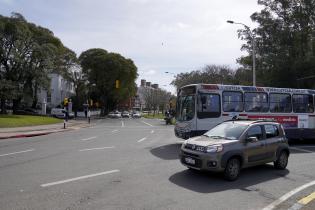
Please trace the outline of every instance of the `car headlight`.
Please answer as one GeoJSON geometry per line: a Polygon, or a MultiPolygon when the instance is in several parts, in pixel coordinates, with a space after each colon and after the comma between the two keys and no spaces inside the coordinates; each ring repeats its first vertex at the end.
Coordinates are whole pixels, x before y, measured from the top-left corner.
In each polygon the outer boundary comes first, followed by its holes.
{"type": "Polygon", "coordinates": [[[223,146],[221,145],[210,145],[212,146],[207,146],[206,149],[206,153],[215,153],[223,151],[223,146]]]}

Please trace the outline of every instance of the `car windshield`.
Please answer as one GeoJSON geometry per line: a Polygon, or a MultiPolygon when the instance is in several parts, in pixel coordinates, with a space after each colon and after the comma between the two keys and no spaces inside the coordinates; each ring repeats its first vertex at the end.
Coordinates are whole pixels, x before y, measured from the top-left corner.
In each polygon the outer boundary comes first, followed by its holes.
{"type": "Polygon", "coordinates": [[[239,138],[243,132],[248,126],[248,124],[241,123],[232,121],[230,122],[225,122],[216,126],[204,134],[206,136],[215,139],[222,139],[235,140],[239,138]]]}

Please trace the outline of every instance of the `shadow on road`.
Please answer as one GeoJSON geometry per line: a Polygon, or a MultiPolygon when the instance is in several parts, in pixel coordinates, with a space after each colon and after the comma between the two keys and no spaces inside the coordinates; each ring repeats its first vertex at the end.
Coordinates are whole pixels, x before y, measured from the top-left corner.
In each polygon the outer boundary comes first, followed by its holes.
{"type": "Polygon", "coordinates": [[[171,144],[165,145],[158,147],[155,148],[150,150],[151,154],[152,154],[157,157],[166,160],[172,160],[179,159],[179,157],[178,157],[181,145],[182,144],[179,143],[175,144],[171,144]]]}
{"type": "Polygon", "coordinates": [[[232,189],[238,189],[246,191],[258,191],[257,188],[251,186],[274,179],[282,178],[286,178],[286,175],[289,174],[289,170],[282,170],[282,171],[274,169],[272,165],[264,165],[242,170],[239,179],[233,182],[231,182],[224,180],[221,173],[214,173],[202,172],[190,170],[185,170],[177,173],[173,175],[169,178],[169,181],[179,186],[187,189],[193,191],[201,193],[210,193],[219,192],[232,189]]]}

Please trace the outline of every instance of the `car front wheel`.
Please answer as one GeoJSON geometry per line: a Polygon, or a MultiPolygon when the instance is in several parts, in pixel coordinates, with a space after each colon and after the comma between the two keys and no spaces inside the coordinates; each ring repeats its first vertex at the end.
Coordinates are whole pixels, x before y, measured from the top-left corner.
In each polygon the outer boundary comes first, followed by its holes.
{"type": "Polygon", "coordinates": [[[283,151],[282,151],[275,162],[274,163],[274,167],[277,169],[284,170],[286,167],[288,163],[288,156],[287,152],[283,151]]]}
{"type": "Polygon", "coordinates": [[[233,181],[237,179],[240,173],[240,166],[241,168],[240,160],[236,158],[231,158],[227,163],[226,167],[224,171],[224,178],[229,181],[233,181]]]}

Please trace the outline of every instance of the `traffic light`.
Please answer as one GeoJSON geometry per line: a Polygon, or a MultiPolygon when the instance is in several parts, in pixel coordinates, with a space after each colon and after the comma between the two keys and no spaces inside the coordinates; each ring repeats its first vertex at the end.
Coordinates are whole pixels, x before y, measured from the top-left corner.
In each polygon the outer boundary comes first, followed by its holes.
{"type": "Polygon", "coordinates": [[[120,86],[120,82],[121,81],[117,80],[115,82],[115,87],[117,90],[120,86]]]}
{"type": "Polygon", "coordinates": [[[68,104],[68,98],[64,98],[64,106],[67,106],[68,104]]]}

